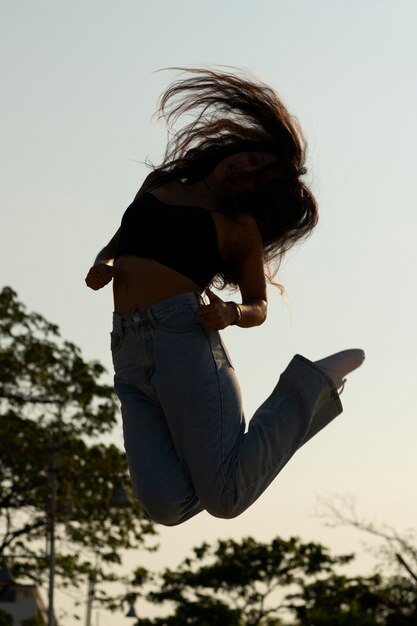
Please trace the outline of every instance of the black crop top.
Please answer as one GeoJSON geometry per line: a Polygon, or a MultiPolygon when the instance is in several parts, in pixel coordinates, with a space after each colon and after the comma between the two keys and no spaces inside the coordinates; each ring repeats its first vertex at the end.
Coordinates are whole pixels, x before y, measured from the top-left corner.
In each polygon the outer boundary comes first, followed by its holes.
{"type": "Polygon", "coordinates": [[[184,275],[200,286],[203,291],[213,277],[223,269],[225,264],[220,255],[217,242],[217,231],[210,211],[201,207],[168,204],[160,200],[150,192],[145,192],[133,201],[124,213],[121,224],[120,237],[115,257],[115,261],[123,255],[131,255],[155,260],[184,275]]]}

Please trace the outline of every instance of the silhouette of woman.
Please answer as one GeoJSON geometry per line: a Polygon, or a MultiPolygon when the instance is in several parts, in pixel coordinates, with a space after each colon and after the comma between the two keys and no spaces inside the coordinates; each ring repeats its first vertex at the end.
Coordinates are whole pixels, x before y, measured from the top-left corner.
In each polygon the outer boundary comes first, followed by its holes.
{"type": "Polygon", "coordinates": [[[140,500],[146,516],[164,525],[180,524],[203,510],[222,518],[233,518],[252,505],[297,450],[342,411],[338,392],[346,375],[364,361],[363,350],[348,350],[315,362],[297,354],[280,377],[276,387],[250,420],[247,433],[236,374],[219,332],[233,323],[244,329],[264,323],[267,312],[267,282],[272,282],[278,263],[288,249],[310,233],[318,221],[317,203],[303,180],[306,143],[299,125],[270,86],[246,76],[204,69],[193,69],[169,86],[161,98],[159,111],[171,127],[186,114],[188,123],[170,134],[163,163],[152,170],[123,216],[119,230],[99,254],[85,281],[95,291],[113,280],[115,309],[111,343],[115,375],[115,390],[121,402],[126,453],[135,496],[140,500]],[[210,288],[238,287],[242,303],[222,300],[210,288]]]}

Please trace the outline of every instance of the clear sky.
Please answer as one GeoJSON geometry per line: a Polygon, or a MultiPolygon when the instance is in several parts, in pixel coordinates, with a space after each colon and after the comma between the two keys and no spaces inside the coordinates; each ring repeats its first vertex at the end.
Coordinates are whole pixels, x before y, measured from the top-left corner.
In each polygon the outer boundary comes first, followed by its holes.
{"type": "MultiPolygon", "coordinates": [[[[80,345],[86,358],[99,360],[111,370],[108,337],[112,308],[111,288],[95,293],[84,287],[84,277],[98,250],[111,238],[147,171],[141,162],[148,156],[157,161],[164,150],[165,128],[151,119],[159,95],[171,79],[168,72],[154,73],[159,67],[223,64],[247,68],[274,87],[301,122],[309,143],[309,180],[321,206],[321,222],[310,240],[288,255],[277,278],[287,287],[290,309],[272,288],[268,321],[256,330],[228,329],[224,335],[240,377],[248,418],[269,393],[294,352],[315,359],[347,347],[363,347],[367,354],[366,365],[351,376],[342,397],[346,412],[298,453],[260,500],[238,519],[223,522],[203,514],[179,528],[161,529],[161,551],[151,556],[141,554],[130,558],[131,565],[144,563],[155,569],[178,563],[193,545],[223,537],[239,538],[250,534],[263,541],[277,535],[300,534],[304,539],[321,541],[337,551],[361,550],[360,538],[351,531],[326,528],[315,513],[319,496],[353,494],[362,517],[391,524],[401,532],[416,520],[417,418],[415,406],[417,333],[415,320],[417,305],[415,273],[417,262],[416,232],[417,58],[417,4],[412,0],[314,0],[118,0],[0,0],[0,53],[2,73],[0,168],[1,184],[1,244],[0,285],[10,284],[30,310],[37,310],[61,327],[62,335],[80,345]]],[[[127,624],[129,620],[101,613],[100,624],[127,624]]],[[[369,564],[365,556],[357,564],[369,564]]]]}

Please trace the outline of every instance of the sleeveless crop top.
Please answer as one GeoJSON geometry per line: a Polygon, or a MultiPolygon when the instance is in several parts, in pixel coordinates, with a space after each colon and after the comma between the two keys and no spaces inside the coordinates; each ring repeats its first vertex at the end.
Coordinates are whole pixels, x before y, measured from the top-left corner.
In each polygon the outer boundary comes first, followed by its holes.
{"type": "Polygon", "coordinates": [[[225,264],[220,255],[217,242],[217,231],[210,211],[201,207],[169,204],[160,200],[150,192],[145,192],[133,201],[124,213],[121,224],[120,237],[115,257],[115,261],[123,255],[131,255],[155,260],[189,278],[204,290],[215,275],[223,269],[225,264]]]}

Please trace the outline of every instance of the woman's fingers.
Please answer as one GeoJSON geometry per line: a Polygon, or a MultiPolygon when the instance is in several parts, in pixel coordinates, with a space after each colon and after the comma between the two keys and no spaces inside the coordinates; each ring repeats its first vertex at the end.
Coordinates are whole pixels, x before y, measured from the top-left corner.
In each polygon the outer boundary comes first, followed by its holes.
{"type": "Polygon", "coordinates": [[[218,301],[223,302],[221,299],[208,288],[207,289],[206,287],[205,292],[210,301],[210,303],[218,301]]]}
{"type": "Polygon", "coordinates": [[[217,330],[222,330],[232,323],[234,319],[234,306],[232,311],[229,303],[222,300],[217,296],[211,292],[207,293],[210,290],[205,290],[210,300],[210,304],[201,306],[197,311],[197,316],[200,320],[207,328],[217,330]]]}
{"type": "Polygon", "coordinates": [[[113,276],[114,272],[114,267],[101,263],[90,268],[90,269],[85,280],[87,286],[94,290],[98,290],[108,284],[111,280],[113,276]]]}

